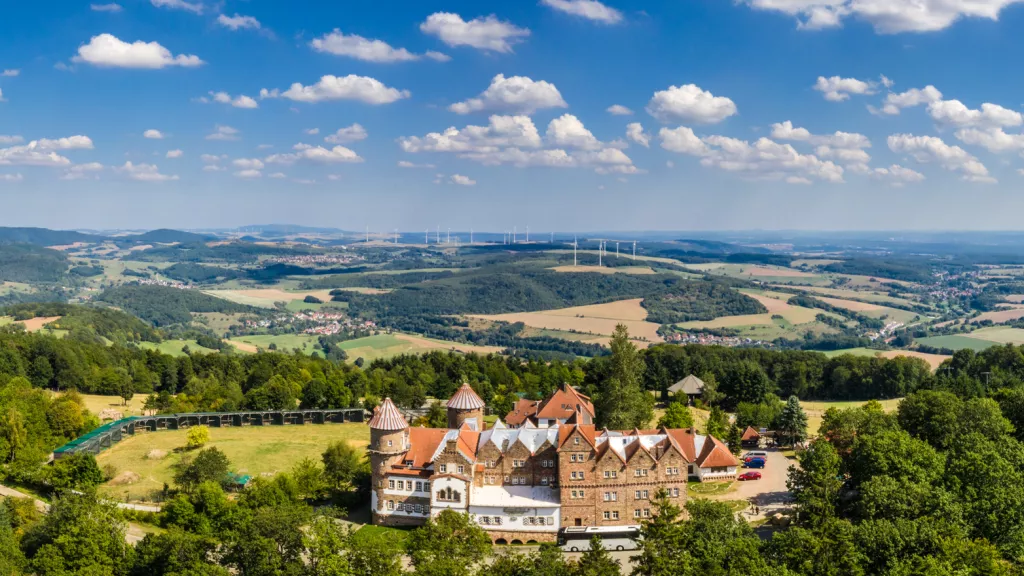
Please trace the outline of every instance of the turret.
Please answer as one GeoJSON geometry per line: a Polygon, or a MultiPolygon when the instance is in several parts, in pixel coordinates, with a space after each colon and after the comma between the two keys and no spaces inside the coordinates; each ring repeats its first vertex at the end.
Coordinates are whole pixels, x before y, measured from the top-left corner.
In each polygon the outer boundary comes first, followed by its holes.
{"type": "Polygon", "coordinates": [[[483,431],[483,411],[485,404],[468,383],[464,383],[451,398],[448,402],[447,407],[448,425],[449,429],[460,429],[464,423],[469,424],[470,428],[479,431],[483,431]]]}

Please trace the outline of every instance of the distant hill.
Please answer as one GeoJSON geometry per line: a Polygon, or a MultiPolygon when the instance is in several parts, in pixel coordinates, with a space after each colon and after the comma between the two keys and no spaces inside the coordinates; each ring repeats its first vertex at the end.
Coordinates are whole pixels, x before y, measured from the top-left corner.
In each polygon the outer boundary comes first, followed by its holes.
{"type": "Polygon", "coordinates": [[[58,282],[65,279],[69,263],[67,256],[61,252],[26,243],[0,243],[0,281],[5,281],[29,283],[36,282],[58,282]]]}
{"type": "Polygon", "coordinates": [[[251,234],[257,234],[263,236],[284,236],[298,234],[323,233],[324,234],[339,234],[345,231],[336,228],[324,227],[314,227],[286,224],[268,224],[266,225],[253,225],[240,227],[234,231],[251,234]]]}
{"type": "Polygon", "coordinates": [[[56,246],[73,244],[77,242],[96,243],[104,241],[105,237],[73,231],[53,230],[44,228],[26,227],[0,227],[0,243],[24,243],[42,246],[56,246]]]}
{"type": "Polygon", "coordinates": [[[214,312],[222,313],[251,312],[253,308],[211,296],[198,291],[151,285],[125,285],[109,289],[98,296],[95,300],[107,303],[122,309],[158,327],[162,327],[177,324],[188,325],[192,320],[191,313],[214,312]]]}
{"type": "Polygon", "coordinates": [[[129,244],[145,244],[160,243],[164,244],[177,243],[185,244],[205,242],[216,239],[214,236],[198,234],[170,229],[159,229],[140,234],[120,237],[115,239],[116,243],[120,245],[129,244]]]}

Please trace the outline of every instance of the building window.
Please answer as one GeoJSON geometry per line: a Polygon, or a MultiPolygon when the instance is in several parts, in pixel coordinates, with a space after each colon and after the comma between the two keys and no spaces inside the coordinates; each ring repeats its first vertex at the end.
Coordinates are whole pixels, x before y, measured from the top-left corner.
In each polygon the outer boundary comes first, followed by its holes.
{"type": "Polygon", "coordinates": [[[677,467],[670,467],[666,468],[666,475],[672,476],[677,475],[679,475],[679,468],[677,467]]]}
{"type": "Polygon", "coordinates": [[[484,516],[480,518],[480,523],[484,525],[489,525],[490,523],[490,517],[486,516],[484,516]]]}
{"type": "Polygon", "coordinates": [[[387,446],[389,447],[393,446],[393,442],[392,440],[388,440],[387,442],[387,446]]]}
{"type": "Polygon", "coordinates": [[[424,481],[426,482],[423,482],[423,492],[430,492],[430,484],[428,481],[424,481]]]}
{"type": "Polygon", "coordinates": [[[671,491],[671,496],[675,498],[679,497],[680,493],[680,492],[679,488],[672,488],[671,491]]]}
{"type": "Polygon", "coordinates": [[[513,468],[521,468],[525,467],[525,461],[523,460],[515,460],[514,458],[513,463],[513,468]]]}
{"type": "Polygon", "coordinates": [[[640,518],[641,516],[641,510],[639,509],[635,509],[634,512],[634,518],[640,518]]]}
{"type": "Polygon", "coordinates": [[[546,477],[545,477],[541,479],[541,485],[544,486],[548,486],[549,484],[549,479],[546,477]]]}
{"type": "Polygon", "coordinates": [[[604,520],[609,520],[611,519],[611,515],[609,511],[605,511],[604,510],[603,515],[604,520]]]}
{"type": "Polygon", "coordinates": [[[649,518],[650,516],[650,510],[649,508],[645,508],[643,511],[643,517],[645,518],[649,518]]]}
{"type": "Polygon", "coordinates": [[[617,501],[617,492],[605,492],[604,495],[604,501],[607,502],[612,502],[617,501]]]}
{"type": "Polygon", "coordinates": [[[395,479],[394,481],[393,479],[388,481],[389,483],[389,489],[395,489],[395,479]]]}
{"type": "Polygon", "coordinates": [[[617,478],[617,471],[611,470],[608,470],[604,471],[604,478],[607,479],[613,479],[617,478]]]}
{"type": "Polygon", "coordinates": [[[649,474],[647,469],[635,469],[635,477],[645,477],[649,474]]]}
{"type": "Polygon", "coordinates": [[[404,511],[405,509],[404,503],[403,502],[399,502],[397,505],[397,510],[400,511],[404,511]]]}
{"type": "Polygon", "coordinates": [[[394,501],[390,500],[388,500],[387,503],[387,509],[389,510],[393,510],[394,508],[394,501]]]}
{"type": "Polygon", "coordinates": [[[575,437],[574,440],[574,445],[578,445],[580,444],[580,440],[579,437],[575,437]]]}
{"type": "Polygon", "coordinates": [[[447,465],[445,464],[441,464],[440,467],[440,472],[443,473],[447,473],[447,465]]]}
{"type": "Polygon", "coordinates": [[[424,491],[423,490],[423,483],[421,482],[416,482],[415,485],[415,491],[420,492],[424,491]]]}
{"type": "Polygon", "coordinates": [[[464,466],[462,465],[458,465],[457,468],[457,473],[460,474],[464,474],[464,466]]]}
{"type": "Polygon", "coordinates": [[[571,492],[571,496],[573,499],[577,499],[584,498],[585,494],[585,490],[572,490],[571,492]]]}
{"type": "Polygon", "coordinates": [[[619,512],[617,511],[612,511],[612,516],[613,520],[619,520],[619,512]]]}
{"type": "Polygon", "coordinates": [[[404,463],[407,466],[413,466],[414,462],[413,460],[405,460],[404,463]]]}
{"type": "Polygon", "coordinates": [[[404,491],[405,487],[405,483],[403,480],[399,480],[398,482],[397,480],[397,490],[404,491]]]}
{"type": "Polygon", "coordinates": [[[727,467],[713,467],[712,469],[712,473],[725,473],[728,471],[727,467]]]}
{"type": "Polygon", "coordinates": [[[489,468],[493,468],[495,464],[493,460],[487,460],[486,462],[486,466],[489,468]]]}
{"type": "Polygon", "coordinates": [[[461,495],[459,491],[450,489],[450,487],[442,489],[437,492],[437,498],[439,501],[450,502],[456,502],[456,503],[461,501],[461,495]]]}
{"type": "Polygon", "coordinates": [[[502,523],[502,519],[500,516],[496,516],[492,518],[492,520],[494,525],[501,525],[502,523]]]}

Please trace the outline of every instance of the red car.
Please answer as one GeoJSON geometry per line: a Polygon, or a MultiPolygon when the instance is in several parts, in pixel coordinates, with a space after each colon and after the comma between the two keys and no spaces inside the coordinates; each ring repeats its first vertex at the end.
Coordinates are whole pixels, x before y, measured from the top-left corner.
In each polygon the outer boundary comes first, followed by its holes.
{"type": "Polygon", "coordinates": [[[744,473],[737,478],[741,481],[756,480],[761,480],[762,476],[761,472],[753,471],[748,472],[744,473]]]}

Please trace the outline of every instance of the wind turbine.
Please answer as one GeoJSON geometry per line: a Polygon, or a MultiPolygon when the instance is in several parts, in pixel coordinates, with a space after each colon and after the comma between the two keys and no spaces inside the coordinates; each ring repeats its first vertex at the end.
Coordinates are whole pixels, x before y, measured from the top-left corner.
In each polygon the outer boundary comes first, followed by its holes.
{"type": "Polygon", "coordinates": [[[395,232],[395,238],[394,243],[397,244],[398,242],[398,230],[396,227],[395,232]]]}
{"type": "Polygon", "coordinates": [[[603,251],[604,241],[602,240],[600,241],[599,242],[599,267],[603,266],[602,255],[603,257],[603,251]]]}
{"type": "Polygon", "coordinates": [[[450,244],[451,243],[450,226],[447,231],[447,239],[446,243],[450,244]]]}
{"type": "Polygon", "coordinates": [[[518,227],[514,226],[513,233],[513,238],[512,242],[513,244],[517,243],[517,228],[518,227]]]}
{"type": "Polygon", "coordinates": [[[526,231],[526,243],[529,243],[529,227],[527,224],[526,231]]]}
{"type": "Polygon", "coordinates": [[[425,233],[425,244],[428,245],[429,245],[429,230],[426,230],[425,233]]]}
{"type": "Polygon", "coordinates": [[[578,244],[576,235],[574,235],[574,241],[573,245],[574,251],[574,267],[578,266],[577,265],[577,248],[578,244]]]}
{"type": "Polygon", "coordinates": [[[366,229],[365,242],[368,243],[369,241],[369,237],[368,226],[367,224],[366,229]]]}
{"type": "Polygon", "coordinates": [[[636,254],[636,241],[633,241],[633,253],[632,258],[635,262],[636,254]]]}
{"type": "Polygon", "coordinates": [[[616,258],[620,257],[619,256],[619,241],[616,241],[616,258]]]}
{"type": "Polygon", "coordinates": [[[436,228],[436,243],[440,244],[439,233],[439,224],[436,228]]]}

